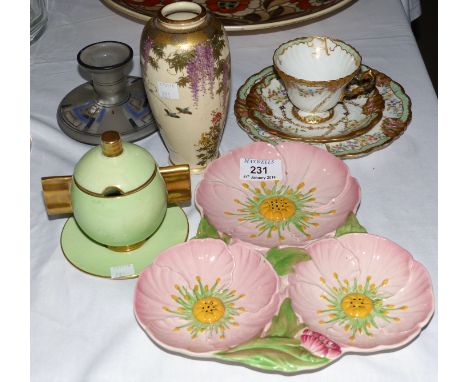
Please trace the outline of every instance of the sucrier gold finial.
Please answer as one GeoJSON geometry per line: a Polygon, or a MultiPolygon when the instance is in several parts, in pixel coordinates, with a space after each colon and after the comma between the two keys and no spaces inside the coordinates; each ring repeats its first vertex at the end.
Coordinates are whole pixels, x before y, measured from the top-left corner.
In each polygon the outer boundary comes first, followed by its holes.
{"type": "Polygon", "coordinates": [[[121,142],[120,134],[116,131],[105,131],[101,136],[101,148],[104,155],[108,157],[112,157],[120,155],[123,151],[122,140],[121,142]]]}

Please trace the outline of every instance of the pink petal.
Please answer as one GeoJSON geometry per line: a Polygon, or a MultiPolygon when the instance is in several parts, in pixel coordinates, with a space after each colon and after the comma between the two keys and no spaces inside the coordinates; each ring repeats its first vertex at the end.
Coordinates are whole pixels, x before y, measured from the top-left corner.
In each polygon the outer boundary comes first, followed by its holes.
{"type": "Polygon", "coordinates": [[[371,283],[378,285],[385,280],[389,282],[381,290],[382,294],[387,297],[396,293],[407,283],[413,262],[412,257],[406,250],[389,240],[378,236],[367,234],[348,234],[339,238],[340,242],[354,254],[358,258],[363,282],[367,276],[371,276],[371,283]]]}
{"type": "Polygon", "coordinates": [[[306,229],[306,232],[312,235],[312,239],[317,239],[329,233],[334,231],[345,222],[350,212],[354,211],[355,213],[360,200],[360,188],[355,178],[349,176],[343,191],[338,197],[333,199],[327,204],[316,209],[315,212],[320,213],[326,213],[322,215],[314,218],[314,222],[320,225],[317,227],[311,227],[306,229]],[[332,210],[336,212],[332,214],[325,214],[332,210]]]}
{"type": "MultiPolygon", "coordinates": [[[[294,267],[294,272],[288,276],[289,288],[289,294],[291,298],[294,311],[299,314],[307,325],[312,329],[319,332],[324,333],[331,327],[335,326],[337,322],[325,323],[319,323],[328,321],[328,312],[320,312],[326,309],[330,303],[325,299],[331,296],[326,292],[332,287],[338,288],[341,286],[335,278],[335,273],[339,278],[342,283],[347,279],[351,284],[355,278],[359,279],[360,274],[359,269],[359,263],[357,259],[348,249],[341,245],[339,239],[323,239],[317,241],[305,248],[311,257],[311,261],[301,262],[294,267]]],[[[331,336],[330,338],[335,341],[341,343],[331,336]]]]}
{"type": "MultiPolygon", "coordinates": [[[[328,297],[321,287],[305,283],[297,283],[289,287],[289,294],[291,298],[293,310],[298,314],[310,329],[326,334],[328,329],[335,326],[337,322],[325,323],[320,323],[328,321],[328,313],[322,313],[322,310],[328,309],[326,305],[330,304],[321,296],[326,296],[328,297]]],[[[343,343],[342,341],[338,341],[336,337],[327,335],[336,342],[343,343]]]]}
{"type": "Polygon", "coordinates": [[[384,308],[388,306],[388,321],[376,316],[375,321],[379,329],[370,327],[371,336],[357,333],[354,340],[350,339],[352,333],[336,322],[321,325],[320,321],[327,319],[327,313],[319,311],[324,309],[328,302],[321,300],[324,288],[315,280],[321,275],[328,281],[324,274],[329,274],[332,270],[313,266],[311,261],[296,265],[295,272],[288,277],[290,285],[289,292],[295,310],[312,330],[322,333],[349,351],[373,351],[391,348],[405,344],[417,335],[423,326],[427,324],[434,310],[434,299],[429,274],[421,264],[415,261],[407,251],[386,239],[367,234],[348,234],[336,239],[320,240],[306,248],[309,253],[317,253],[323,248],[324,264],[328,263],[325,257],[330,256],[330,263],[334,264],[338,275],[342,281],[345,273],[351,282],[354,276],[348,274],[352,271],[356,273],[357,283],[364,284],[367,276],[372,276],[371,281],[378,285],[384,280],[389,279],[388,284],[384,284],[379,288],[387,298],[383,299],[384,308]],[[341,251],[352,254],[350,258],[355,259],[351,262],[345,256],[332,258],[333,242],[342,245],[341,251]]]}
{"type": "Polygon", "coordinates": [[[172,247],[162,252],[152,264],[159,267],[166,267],[182,276],[191,289],[197,282],[196,277],[199,276],[203,284],[207,284],[211,286],[215,283],[217,278],[221,278],[220,285],[227,287],[231,284],[231,275],[234,265],[233,259],[228,250],[226,245],[222,240],[208,239],[196,239],[172,247]]]}
{"type": "Polygon", "coordinates": [[[187,321],[175,317],[171,317],[163,320],[150,321],[148,325],[143,325],[143,327],[153,340],[164,347],[187,350],[186,351],[197,353],[206,353],[214,350],[211,345],[206,342],[206,338],[203,336],[198,336],[193,339],[190,332],[184,328],[174,331],[175,328],[187,323],[187,321]]]}
{"type": "Polygon", "coordinates": [[[261,334],[266,326],[277,312],[279,308],[280,302],[279,294],[275,293],[271,298],[268,304],[261,309],[253,313],[248,310],[235,318],[235,321],[240,325],[234,326],[225,331],[225,339],[222,340],[217,337],[211,337],[208,341],[214,350],[226,349],[238,345],[251,339],[261,334]]]}
{"type": "Polygon", "coordinates": [[[419,263],[413,260],[410,272],[410,276],[407,284],[391,297],[384,300],[385,304],[395,305],[396,307],[407,306],[408,308],[404,310],[400,310],[392,311],[390,316],[397,317],[401,320],[386,328],[387,333],[394,333],[413,330],[415,327],[419,328],[425,325],[432,315],[434,308],[434,299],[430,277],[426,269],[419,263]]]}
{"type": "Polygon", "coordinates": [[[246,295],[238,301],[238,305],[243,306],[249,312],[256,312],[268,304],[274,295],[277,294],[279,287],[279,278],[271,265],[260,253],[255,251],[251,246],[240,242],[230,246],[230,250],[233,256],[235,264],[233,275],[233,281],[230,288],[236,290],[238,294],[246,295]]]}
{"type": "Polygon", "coordinates": [[[345,186],[349,171],[348,167],[344,162],[325,150],[316,147],[308,144],[295,142],[284,142],[276,146],[277,150],[282,156],[286,164],[287,172],[287,182],[291,187],[295,187],[302,182],[305,183],[304,189],[317,188],[317,190],[314,194],[316,201],[319,205],[328,203],[331,199],[336,198],[343,190],[345,186]]]}
{"type": "Polygon", "coordinates": [[[272,267],[252,245],[236,241],[232,246],[227,246],[222,240],[204,239],[202,240],[193,240],[165,251],[143,272],[138,281],[135,296],[134,308],[137,319],[153,340],[167,348],[196,353],[208,353],[237,345],[257,335],[261,334],[267,324],[278,310],[280,301],[279,286],[279,279],[272,267]],[[224,338],[220,338],[222,333],[199,332],[193,339],[191,331],[181,327],[190,325],[190,321],[179,317],[176,312],[180,306],[171,296],[180,297],[177,287],[192,289],[197,275],[211,287],[216,281],[216,277],[212,275],[220,275],[221,279],[230,281],[220,288],[236,289],[236,296],[245,293],[245,297],[233,303],[236,308],[245,308],[232,317],[237,324],[225,324],[224,338]]]}
{"type": "Polygon", "coordinates": [[[359,264],[356,258],[351,251],[341,245],[340,241],[336,239],[322,239],[311,244],[304,248],[310,256],[312,260],[299,263],[294,267],[294,272],[290,274],[288,278],[291,285],[301,282],[319,286],[321,288],[323,288],[323,284],[319,278],[323,277],[329,286],[339,286],[334,277],[335,273],[339,275],[341,280],[347,279],[350,281],[359,276],[359,264]]]}
{"type": "MultiPolygon", "coordinates": [[[[245,189],[242,187],[242,183],[247,183],[252,188],[258,187],[259,181],[245,181],[240,179],[240,160],[243,158],[264,160],[269,159],[281,159],[280,155],[273,145],[262,142],[255,142],[251,144],[237,148],[225,154],[220,158],[212,162],[205,170],[203,182],[219,182],[230,188],[235,188],[245,193],[245,189]]],[[[283,165],[283,180],[285,177],[285,170],[283,165]]],[[[274,182],[266,182],[270,183],[274,182]]]]}
{"type": "Polygon", "coordinates": [[[334,327],[330,327],[324,332],[326,335],[340,343],[343,349],[347,351],[375,351],[389,349],[403,345],[407,343],[419,333],[420,328],[415,328],[412,330],[404,332],[388,333],[384,329],[372,331],[373,335],[372,337],[365,335],[356,335],[355,340],[350,340],[350,331],[346,332],[340,327],[336,326],[334,327]]]}
{"type": "Polygon", "coordinates": [[[313,331],[307,328],[305,328],[300,337],[302,346],[312,352],[313,354],[331,359],[335,358],[341,354],[340,346],[321,333],[313,331]]]}
{"type": "Polygon", "coordinates": [[[140,276],[135,292],[134,301],[134,307],[141,322],[146,325],[150,322],[155,320],[164,319],[172,316],[172,314],[162,309],[166,307],[172,310],[176,310],[180,305],[175,302],[171,296],[175,295],[180,296],[176,290],[175,285],[186,286],[186,281],[178,274],[166,268],[162,268],[154,266],[148,266],[140,276]]]}
{"type": "Polygon", "coordinates": [[[255,228],[253,224],[247,221],[239,222],[241,216],[235,215],[239,213],[238,209],[244,208],[234,200],[238,200],[244,202],[247,200],[246,194],[238,189],[231,188],[219,183],[209,182],[201,182],[197,188],[196,197],[196,203],[202,215],[207,218],[210,223],[219,231],[232,236],[234,231],[238,230],[241,236],[247,236],[251,234],[255,228]]]}

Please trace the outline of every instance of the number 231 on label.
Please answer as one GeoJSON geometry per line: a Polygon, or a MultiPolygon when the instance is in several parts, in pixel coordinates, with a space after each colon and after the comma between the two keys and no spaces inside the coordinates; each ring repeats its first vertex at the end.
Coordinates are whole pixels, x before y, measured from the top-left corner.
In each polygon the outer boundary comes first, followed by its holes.
{"type": "Polygon", "coordinates": [[[260,159],[240,158],[240,180],[281,180],[283,175],[282,170],[282,163],[281,159],[270,159],[264,160],[260,159]]]}

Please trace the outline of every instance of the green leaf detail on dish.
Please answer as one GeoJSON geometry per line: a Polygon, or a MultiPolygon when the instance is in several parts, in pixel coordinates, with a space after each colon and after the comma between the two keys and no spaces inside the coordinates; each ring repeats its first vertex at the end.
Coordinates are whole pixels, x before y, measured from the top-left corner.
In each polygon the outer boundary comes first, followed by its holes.
{"type": "Polygon", "coordinates": [[[206,218],[201,218],[200,222],[198,227],[196,236],[193,238],[197,239],[208,238],[220,239],[220,236],[218,232],[215,227],[210,224],[206,218]]]}
{"type": "Polygon", "coordinates": [[[220,235],[214,226],[211,225],[206,218],[201,218],[197,231],[197,233],[194,239],[201,239],[208,238],[219,239],[223,240],[228,245],[231,240],[230,236],[226,235],[220,235]]]}
{"type": "Polygon", "coordinates": [[[236,361],[251,366],[267,370],[287,372],[293,372],[311,368],[323,366],[330,361],[326,358],[316,357],[300,345],[300,341],[296,339],[278,338],[260,338],[225,352],[219,352],[214,355],[223,360],[236,361]]]}
{"type": "Polygon", "coordinates": [[[288,247],[280,249],[276,247],[269,250],[266,255],[267,260],[271,263],[273,267],[279,276],[283,276],[289,273],[292,269],[294,265],[300,262],[309,260],[310,258],[306,251],[300,248],[292,247],[288,247]]]}
{"type": "Polygon", "coordinates": [[[351,233],[367,233],[367,230],[361,225],[357,219],[355,214],[352,211],[348,216],[346,222],[342,225],[336,230],[335,237],[337,238],[343,235],[351,233]]]}
{"type": "Polygon", "coordinates": [[[298,319],[292,308],[290,298],[286,298],[283,302],[279,310],[278,315],[274,316],[272,320],[272,324],[266,334],[267,337],[284,337],[293,338],[299,330],[300,330],[307,326],[304,323],[300,324],[298,319]]]}
{"type": "Polygon", "coordinates": [[[273,317],[272,324],[265,337],[261,338],[257,338],[228,350],[216,353],[215,356],[224,360],[239,362],[250,366],[273,371],[292,372],[324,366],[325,364],[329,363],[329,359],[315,356],[301,345],[298,339],[292,338],[299,330],[303,328],[303,324],[298,324],[298,319],[291,306],[291,300],[288,298],[283,301],[277,316],[273,317]]]}

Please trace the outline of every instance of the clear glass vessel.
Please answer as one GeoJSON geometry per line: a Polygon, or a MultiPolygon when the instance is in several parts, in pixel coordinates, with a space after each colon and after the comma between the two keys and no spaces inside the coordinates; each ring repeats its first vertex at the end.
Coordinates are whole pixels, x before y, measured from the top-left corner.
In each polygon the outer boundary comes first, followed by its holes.
{"type": "Polygon", "coordinates": [[[31,44],[38,40],[43,33],[46,27],[48,18],[47,15],[47,9],[46,0],[30,0],[30,44],[31,44]]]}

